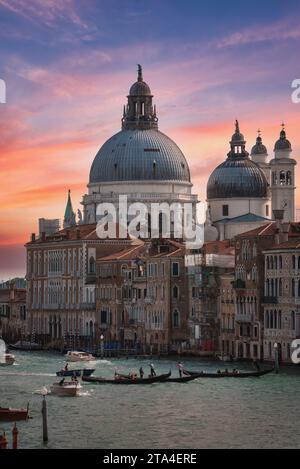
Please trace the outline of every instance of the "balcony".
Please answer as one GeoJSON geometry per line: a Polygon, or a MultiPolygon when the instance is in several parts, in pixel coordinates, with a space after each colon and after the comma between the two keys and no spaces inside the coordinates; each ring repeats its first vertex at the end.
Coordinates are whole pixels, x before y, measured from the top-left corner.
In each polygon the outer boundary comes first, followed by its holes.
{"type": "Polygon", "coordinates": [[[265,296],[261,298],[261,303],[266,304],[278,304],[278,297],[274,296],[265,296]]]}
{"type": "Polygon", "coordinates": [[[146,275],[142,275],[144,276],[135,276],[133,280],[135,282],[142,283],[146,282],[146,275]]]}
{"type": "Polygon", "coordinates": [[[236,279],[236,280],[232,282],[232,287],[235,289],[244,289],[246,286],[246,282],[244,280],[240,279],[236,279]]]}
{"type": "Polygon", "coordinates": [[[254,322],[255,318],[256,317],[252,314],[248,313],[246,314],[236,314],[235,317],[235,321],[240,323],[243,322],[250,323],[254,322]]]}
{"type": "Polygon", "coordinates": [[[80,309],[91,310],[95,310],[96,306],[96,303],[94,302],[92,303],[80,303],[80,309]]]}
{"type": "Polygon", "coordinates": [[[153,297],[146,297],[144,301],[145,301],[146,304],[154,304],[155,302],[155,298],[153,297]]]}

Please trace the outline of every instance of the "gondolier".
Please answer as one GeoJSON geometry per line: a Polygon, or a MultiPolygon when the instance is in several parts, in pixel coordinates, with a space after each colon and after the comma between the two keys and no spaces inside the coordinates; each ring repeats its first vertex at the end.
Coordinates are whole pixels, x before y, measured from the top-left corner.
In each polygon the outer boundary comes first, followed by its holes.
{"type": "Polygon", "coordinates": [[[155,371],[154,366],[151,362],[149,365],[150,367],[150,371],[151,377],[152,377],[156,376],[156,372],[155,371]]]}

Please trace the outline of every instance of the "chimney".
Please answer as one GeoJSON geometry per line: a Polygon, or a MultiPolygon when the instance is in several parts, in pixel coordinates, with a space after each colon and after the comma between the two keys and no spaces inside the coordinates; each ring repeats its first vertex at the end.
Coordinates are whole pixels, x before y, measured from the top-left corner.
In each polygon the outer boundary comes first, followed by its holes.
{"type": "Polygon", "coordinates": [[[35,234],[36,233],[32,233],[31,236],[31,242],[35,242],[36,239],[35,234]]]}
{"type": "Polygon", "coordinates": [[[66,239],[69,240],[70,238],[70,230],[67,229],[66,232],[66,239]]]}
{"type": "Polygon", "coordinates": [[[284,210],[282,209],[274,209],[273,212],[274,219],[276,223],[276,228],[280,229],[281,232],[281,229],[282,221],[284,217],[284,210]]]}
{"type": "Polygon", "coordinates": [[[81,234],[80,229],[76,229],[76,239],[81,239],[81,234]]]}
{"type": "Polygon", "coordinates": [[[41,233],[41,238],[42,242],[45,242],[46,240],[46,233],[44,232],[41,233]]]}

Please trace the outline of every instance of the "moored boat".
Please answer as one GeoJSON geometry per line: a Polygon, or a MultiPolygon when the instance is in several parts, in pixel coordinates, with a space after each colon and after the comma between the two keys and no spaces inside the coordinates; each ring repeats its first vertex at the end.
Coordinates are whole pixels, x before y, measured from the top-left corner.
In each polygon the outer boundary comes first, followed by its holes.
{"type": "Polygon", "coordinates": [[[224,372],[225,371],[221,372],[212,373],[203,371],[199,372],[195,372],[187,370],[184,371],[190,375],[197,375],[197,377],[202,378],[240,378],[259,377],[270,373],[274,371],[274,368],[270,368],[265,370],[249,372],[232,371],[224,372]]]}
{"type": "Polygon", "coordinates": [[[27,420],[29,417],[29,405],[27,405],[27,408],[18,408],[20,409],[12,408],[8,408],[0,407],[0,421],[14,421],[27,420]]]}
{"type": "Polygon", "coordinates": [[[97,377],[89,376],[91,377],[83,376],[82,381],[100,384],[116,384],[125,385],[140,384],[144,385],[147,384],[151,384],[159,382],[165,382],[171,375],[171,371],[168,373],[159,375],[146,378],[131,377],[131,378],[121,376],[117,374],[115,379],[106,379],[101,377],[97,377]]]}
{"type": "Polygon", "coordinates": [[[66,377],[77,376],[75,377],[86,376],[90,376],[96,370],[94,369],[88,368],[84,368],[82,369],[69,369],[67,370],[63,369],[57,372],[56,373],[57,376],[66,377]]]}
{"type": "Polygon", "coordinates": [[[38,351],[42,350],[42,346],[39,344],[34,342],[26,341],[18,341],[14,344],[9,344],[9,348],[14,350],[29,351],[38,351]]]}

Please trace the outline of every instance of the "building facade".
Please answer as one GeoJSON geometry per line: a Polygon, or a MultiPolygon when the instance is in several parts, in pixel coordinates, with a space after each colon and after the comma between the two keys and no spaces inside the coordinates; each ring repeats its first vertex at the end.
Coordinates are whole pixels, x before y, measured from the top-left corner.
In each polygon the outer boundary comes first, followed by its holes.
{"type": "Polygon", "coordinates": [[[264,309],[264,328],[263,347],[265,360],[274,360],[277,347],[278,357],[281,362],[291,363],[292,341],[300,337],[300,237],[296,237],[280,243],[267,250],[264,251],[265,265],[265,297],[263,309],[264,309]]]}

